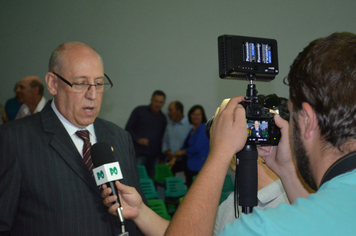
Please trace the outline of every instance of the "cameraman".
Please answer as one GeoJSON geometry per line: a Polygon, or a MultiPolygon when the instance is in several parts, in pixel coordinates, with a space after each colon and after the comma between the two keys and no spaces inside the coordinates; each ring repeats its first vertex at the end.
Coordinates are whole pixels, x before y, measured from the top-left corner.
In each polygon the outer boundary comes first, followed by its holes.
{"type": "MultiPolygon", "coordinates": [[[[355,217],[353,211],[356,207],[356,119],[356,97],[354,93],[356,89],[356,35],[345,32],[334,34],[311,42],[294,60],[287,78],[290,91],[289,109],[291,113],[290,125],[277,115],[275,119],[276,125],[281,128],[282,137],[277,147],[259,147],[259,156],[263,157],[268,165],[281,179],[292,205],[280,204],[277,208],[262,210],[254,209],[253,213],[245,215],[226,225],[220,235],[353,235],[356,231],[355,217]],[[301,175],[308,185],[318,191],[314,194],[308,194],[298,179],[293,160],[293,155],[301,175]]],[[[244,100],[242,96],[223,102],[215,117],[211,130],[210,153],[201,171],[174,216],[165,235],[212,235],[220,195],[226,172],[232,157],[244,147],[247,133],[246,128],[245,111],[239,103],[244,100]]]]}

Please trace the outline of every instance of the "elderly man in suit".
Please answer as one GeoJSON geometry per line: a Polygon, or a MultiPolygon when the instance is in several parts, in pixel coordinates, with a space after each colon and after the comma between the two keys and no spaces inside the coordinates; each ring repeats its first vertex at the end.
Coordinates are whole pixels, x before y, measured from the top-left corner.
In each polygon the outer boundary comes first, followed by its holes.
{"type": "Polygon", "coordinates": [[[258,126],[260,126],[259,121],[256,120],[254,123],[254,126],[251,131],[251,137],[253,137],[257,138],[262,136],[262,131],[260,127],[258,126]]]}
{"type": "MultiPolygon", "coordinates": [[[[77,134],[78,129],[85,133],[89,130],[89,137],[91,144],[98,142],[107,142],[114,148],[114,157],[120,164],[123,177],[122,182],[136,187],[144,199],[138,177],[134,149],[130,135],[113,123],[97,118],[99,113],[106,81],[110,82],[108,86],[112,87],[112,83],[104,73],[102,60],[99,54],[89,46],[75,42],[60,45],[52,54],[49,65],[49,71],[45,76],[48,92],[55,97],[48,102],[42,111],[31,116],[2,125],[0,131],[0,235],[102,235],[119,235],[121,225],[118,219],[110,215],[102,202],[101,191],[96,185],[91,170],[92,166],[84,164],[82,152],[84,142],[77,134]]],[[[129,221],[125,224],[130,235],[142,235],[133,222],[129,221]]]]}

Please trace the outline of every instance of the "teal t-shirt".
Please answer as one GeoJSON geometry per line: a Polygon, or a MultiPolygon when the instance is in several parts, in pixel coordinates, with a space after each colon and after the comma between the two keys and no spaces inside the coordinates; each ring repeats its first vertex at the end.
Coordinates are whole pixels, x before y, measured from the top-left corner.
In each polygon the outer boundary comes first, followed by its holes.
{"type": "Polygon", "coordinates": [[[275,208],[269,208],[262,210],[254,209],[252,214],[242,214],[240,218],[232,222],[227,224],[218,236],[247,235],[261,235],[265,236],[270,235],[276,236],[281,235],[285,236],[304,235],[322,236],[331,235],[356,235],[356,216],[354,212],[356,208],[356,170],[338,176],[323,184],[316,193],[310,194],[308,198],[299,198],[291,205],[283,203],[275,208]]]}

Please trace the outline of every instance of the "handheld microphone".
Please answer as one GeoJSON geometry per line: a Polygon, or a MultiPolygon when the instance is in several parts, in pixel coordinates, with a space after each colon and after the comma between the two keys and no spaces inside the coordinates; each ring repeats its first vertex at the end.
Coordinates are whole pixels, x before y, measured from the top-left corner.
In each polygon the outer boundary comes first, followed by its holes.
{"type": "Polygon", "coordinates": [[[125,233],[124,220],[122,213],[122,209],[118,194],[115,185],[115,181],[123,178],[120,166],[118,162],[114,158],[113,153],[113,149],[108,143],[104,142],[99,142],[94,144],[91,148],[91,153],[93,164],[97,167],[93,169],[93,173],[97,186],[107,183],[109,184],[112,190],[112,194],[117,196],[117,200],[114,202],[119,203],[120,206],[117,211],[119,219],[122,224],[122,232],[125,233]]]}

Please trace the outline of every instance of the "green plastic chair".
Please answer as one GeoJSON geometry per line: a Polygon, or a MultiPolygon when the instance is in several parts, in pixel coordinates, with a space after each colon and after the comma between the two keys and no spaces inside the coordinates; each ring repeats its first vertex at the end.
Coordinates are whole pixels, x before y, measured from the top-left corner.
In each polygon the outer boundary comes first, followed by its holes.
{"type": "Polygon", "coordinates": [[[141,178],[140,180],[140,184],[144,194],[147,200],[148,199],[153,199],[158,198],[158,193],[155,188],[154,184],[152,180],[148,178],[141,178]]]}
{"type": "Polygon", "coordinates": [[[176,212],[177,208],[178,205],[174,204],[166,203],[166,205],[167,211],[169,215],[174,216],[172,215],[176,212]]]}
{"type": "Polygon", "coordinates": [[[182,178],[178,177],[167,177],[166,180],[165,202],[168,207],[167,206],[167,210],[170,215],[173,215],[181,201],[179,200],[186,194],[187,190],[182,178]]]}
{"type": "Polygon", "coordinates": [[[187,191],[182,178],[178,177],[167,177],[166,180],[166,190],[165,192],[166,198],[179,198],[185,195],[187,191]]]}
{"type": "Polygon", "coordinates": [[[149,177],[147,173],[146,167],[143,165],[137,165],[138,173],[140,179],[150,178],[149,177]]]}
{"type": "Polygon", "coordinates": [[[169,215],[167,211],[166,206],[163,200],[157,199],[149,199],[148,202],[149,207],[156,213],[162,217],[163,218],[167,220],[171,220],[171,216],[169,215]]]}
{"type": "Polygon", "coordinates": [[[157,182],[165,182],[167,177],[172,177],[174,176],[169,166],[168,165],[160,164],[155,166],[155,175],[154,180],[157,182]]]}

